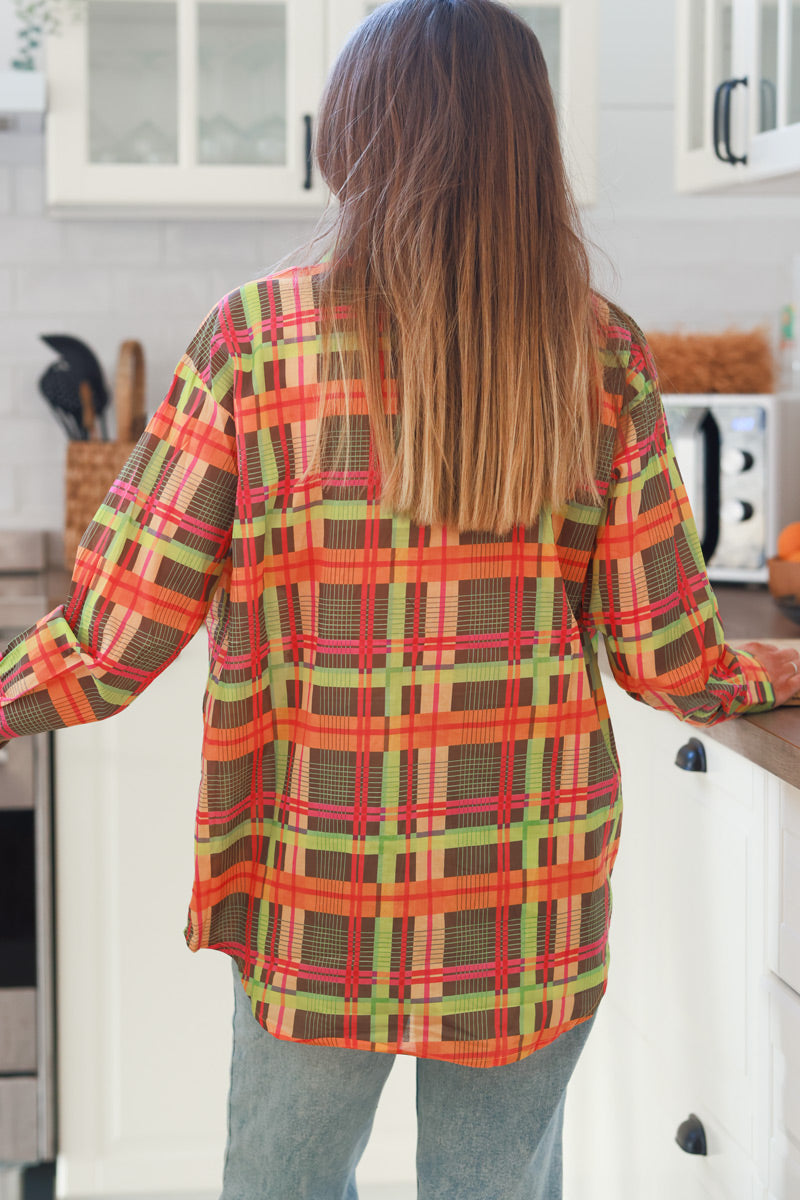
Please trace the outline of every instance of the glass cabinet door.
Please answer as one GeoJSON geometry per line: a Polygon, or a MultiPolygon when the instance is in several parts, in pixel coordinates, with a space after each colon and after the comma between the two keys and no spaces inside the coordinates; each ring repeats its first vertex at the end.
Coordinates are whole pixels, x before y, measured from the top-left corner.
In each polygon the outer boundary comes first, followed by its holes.
{"type": "Polygon", "coordinates": [[[777,175],[800,170],[800,0],[754,0],[753,30],[754,34],[757,92],[752,98],[754,109],[751,124],[751,150],[750,161],[754,172],[761,175],[777,175]]]}
{"type": "Polygon", "coordinates": [[[91,163],[178,163],[178,8],[174,0],[90,0],[87,9],[88,65],[88,156],[91,163]]]}
{"type": "Polygon", "coordinates": [[[733,12],[734,0],[689,0],[688,13],[688,36],[685,143],[690,151],[713,150],[713,117],[714,95],[719,84],[734,77],[733,35],[733,12]]]}
{"type": "Polygon", "coordinates": [[[742,164],[725,161],[726,157],[741,158],[747,151],[751,75],[747,53],[749,43],[747,9],[751,0],[678,0],[676,103],[676,183],[678,190],[690,191],[726,185],[741,180],[742,164]],[[731,86],[723,92],[719,87],[727,81],[731,86]],[[749,80],[734,86],[732,80],[749,80]]]}
{"type": "Polygon", "coordinates": [[[778,38],[779,32],[778,25],[779,7],[778,0],[760,0],[758,19],[758,56],[759,62],[757,102],[757,132],[765,132],[776,129],[778,124],[778,67],[779,57],[778,38]]]}
{"type": "Polygon", "coordinates": [[[197,46],[197,159],[199,163],[285,165],[287,158],[287,7],[285,3],[205,2],[198,3],[197,46]]]}

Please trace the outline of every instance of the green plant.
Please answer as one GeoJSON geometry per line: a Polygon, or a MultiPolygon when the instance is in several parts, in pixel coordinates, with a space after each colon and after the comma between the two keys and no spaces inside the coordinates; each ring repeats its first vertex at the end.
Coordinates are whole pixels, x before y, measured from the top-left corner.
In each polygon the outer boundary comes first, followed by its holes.
{"type": "Polygon", "coordinates": [[[19,40],[18,55],[12,62],[12,67],[21,70],[33,70],[35,65],[34,53],[40,45],[43,35],[60,33],[64,20],[78,15],[83,8],[85,0],[12,0],[13,8],[19,24],[18,36],[19,40]]]}

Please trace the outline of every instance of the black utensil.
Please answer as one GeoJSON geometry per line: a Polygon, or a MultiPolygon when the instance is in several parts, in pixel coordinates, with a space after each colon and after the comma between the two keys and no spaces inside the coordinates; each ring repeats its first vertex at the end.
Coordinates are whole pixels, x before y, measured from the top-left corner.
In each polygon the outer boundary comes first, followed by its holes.
{"type": "Polygon", "coordinates": [[[107,440],[107,433],[105,414],[110,402],[110,394],[106,385],[101,366],[92,350],[81,340],[71,335],[41,335],[43,341],[51,347],[72,370],[78,383],[83,380],[89,383],[92,390],[92,405],[100,426],[102,437],[107,440]]]}
{"type": "Polygon", "coordinates": [[[71,440],[86,440],[87,433],[82,420],[82,404],[77,380],[71,368],[61,360],[50,365],[39,381],[39,389],[56,415],[71,440]]]}

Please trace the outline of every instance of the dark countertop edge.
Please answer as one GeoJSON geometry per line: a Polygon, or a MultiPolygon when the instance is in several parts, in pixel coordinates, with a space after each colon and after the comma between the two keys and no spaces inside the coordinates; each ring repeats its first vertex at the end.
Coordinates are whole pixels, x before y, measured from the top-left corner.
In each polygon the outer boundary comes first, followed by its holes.
{"type": "MultiPolygon", "coordinates": [[[[737,716],[711,726],[682,724],[695,736],[710,738],[740,754],[755,765],[800,790],[800,706],[785,706],[777,709],[748,716],[737,716]]],[[[777,605],[764,585],[715,584],[714,589],[726,638],[729,642],[765,641],[792,639],[800,640],[800,626],[789,619],[777,605]]],[[[601,668],[610,680],[610,674],[601,645],[601,668]]]]}
{"type": "Polygon", "coordinates": [[[784,707],[769,712],[733,718],[713,726],[698,729],[699,737],[708,736],[738,753],[769,773],[800,790],[800,707],[784,707]]]}

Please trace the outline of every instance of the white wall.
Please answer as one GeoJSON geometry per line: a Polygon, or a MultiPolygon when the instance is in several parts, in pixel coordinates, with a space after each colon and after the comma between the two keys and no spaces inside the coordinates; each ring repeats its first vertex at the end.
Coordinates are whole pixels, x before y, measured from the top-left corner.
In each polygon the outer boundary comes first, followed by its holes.
{"type": "MultiPolygon", "coordinates": [[[[167,388],[174,367],[200,320],[221,294],[259,272],[306,239],[312,227],[308,222],[244,222],[51,220],[43,210],[43,135],[0,131],[0,528],[61,528],[64,436],[38,393],[37,380],[54,356],[39,339],[40,333],[67,332],[86,340],[97,354],[111,383],[120,341],[138,337],[145,347],[148,373],[148,410],[152,412],[167,388]]],[[[676,197],[672,191],[674,4],[658,0],[599,0],[599,203],[585,213],[587,233],[596,244],[597,282],[635,316],[644,329],[752,327],[763,323],[776,331],[778,310],[788,297],[790,260],[800,249],[800,197],[676,197]],[[615,283],[604,253],[618,269],[615,283]]]]}

